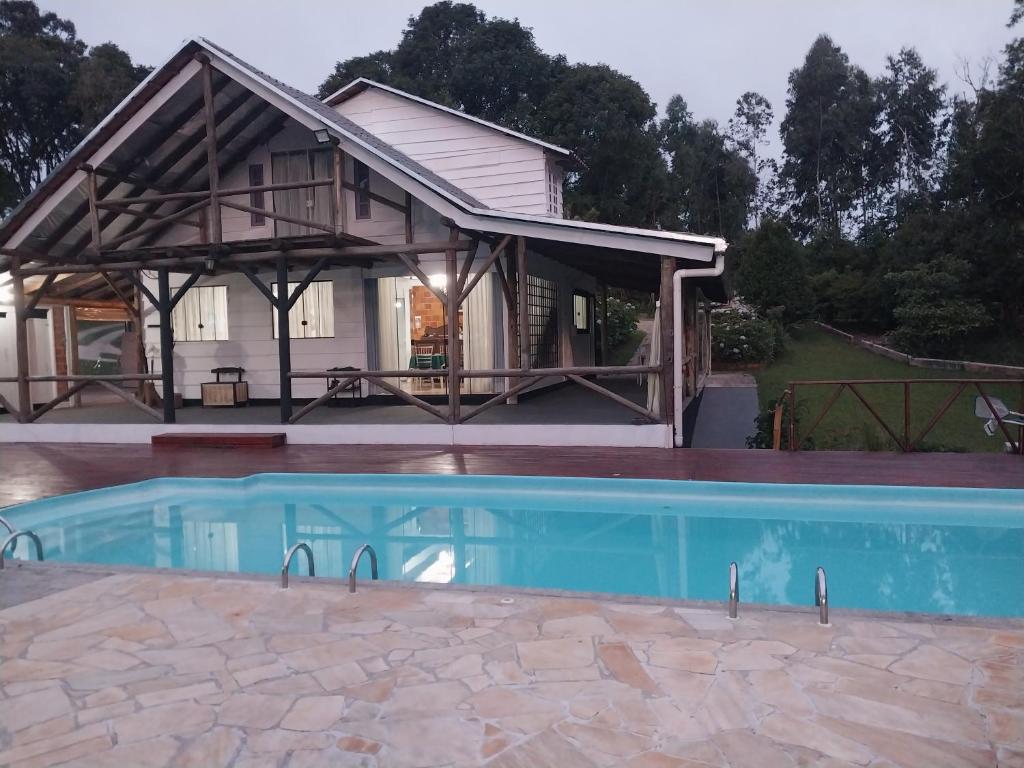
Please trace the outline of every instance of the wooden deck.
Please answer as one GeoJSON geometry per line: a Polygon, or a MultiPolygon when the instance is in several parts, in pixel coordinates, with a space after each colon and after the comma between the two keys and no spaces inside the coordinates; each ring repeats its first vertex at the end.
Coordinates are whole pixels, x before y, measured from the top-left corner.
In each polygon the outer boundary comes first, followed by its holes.
{"type": "Polygon", "coordinates": [[[276,448],[286,445],[286,433],[228,433],[220,432],[214,433],[178,432],[154,435],[151,439],[152,445],[162,447],[193,447],[198,446],[220,448],[276,448]]]}
{"type": "Polygon", "coordinates": [[[233,449],[63,444],[21,444],[0,444],[0,506],[53,495],[164,476],[243,476],[259,472],[388,473],[535,475],[685,479],[717,481],[984,487],[989,488],[1024,488],[1024,459],[1018,456],[983,454],[906,454],[834,452],[788,452],[740,450],[503,447],[306,446],[290,445],[274,451],[246,448],[233,449]]]}

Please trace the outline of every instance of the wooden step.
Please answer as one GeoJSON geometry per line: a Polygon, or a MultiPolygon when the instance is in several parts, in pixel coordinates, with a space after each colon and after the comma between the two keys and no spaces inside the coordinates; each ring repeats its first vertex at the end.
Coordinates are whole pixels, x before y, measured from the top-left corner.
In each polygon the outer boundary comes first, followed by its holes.
{"type": "Polygon", "coordinates": [[[228,433],[212,432],[208,433],[177,432],[154,435],[151,440],[153,446],[196,447],[194,446],[229,448],[276,448],[286,445],[286,433],[228,433]]]}

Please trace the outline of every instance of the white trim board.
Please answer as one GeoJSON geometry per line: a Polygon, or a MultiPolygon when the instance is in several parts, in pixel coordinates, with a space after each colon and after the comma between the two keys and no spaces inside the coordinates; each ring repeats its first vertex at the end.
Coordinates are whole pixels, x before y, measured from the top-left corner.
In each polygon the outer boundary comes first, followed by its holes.
{"type": "Polygon", "coordinates": [[[326,425],[285,425],[263,424],[251,425],[191,424],[26,424],[0,423],[0,443],[149,444],[153,435],[169,433],[259,433],[284,432],[290,444],[344,445],[349,444],[401,445],[486,445],[616,447],[671,447],[671,426],[662,424],[628,425],[475,425],[469,424],[453,426],[445,424],[408,425],[380,424],[326,425]]]}

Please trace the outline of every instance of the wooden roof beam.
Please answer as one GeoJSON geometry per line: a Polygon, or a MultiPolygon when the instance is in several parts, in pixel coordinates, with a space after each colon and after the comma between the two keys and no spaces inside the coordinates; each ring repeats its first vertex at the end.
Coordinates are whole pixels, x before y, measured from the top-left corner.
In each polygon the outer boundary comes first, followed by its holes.
{"type": "MultiPolygon", "coordinates": [[[[204,124],[172,151],[152,169],[148,176],[158,178],[162,177],[205,140],[206,128],[204,124]]],[[[216,112],[216,119],[219,124],[229,118],[254,95],[249,90],[244,90],[216,112]]],[[[126,226],[121,234],[128,234],[141,227],[144,222],[138,218],[126,226]]],[[[120,214],[116,212],[108,212],[101,221],[101,230],[114,221],[120,214]]],[[[145,214],[153,214],[160,208],[164,201],[147,204],[142,210],[145,214]]],[[[75,245],[73,251],[80,250],[88,245],[83,236],[75,245]]],[[[172,190],[180,189],[180,176],[167,187],[172,190]]],[[[124,197],[131,198],[146,190],[134,190],[124,197]]],[[[205,155],[190,163],[205,165],[205,155]]],[[[203,109],[203,100],[200,98],[200,108],[197,112],[203,109]]],[[[214,86],[215,93],[221,89],[214,86]]]]}
{"type": "MultiPolygon", "coordinates": [[[[185,108],[178,112],[165,129],[142,146],[137,154],[138,157],[146,157],[154,153],[196,116],[203,106],[203,99],[201,95],[187,104],[185,108]]],[[[89,212],[89,201],[83,201],[75,209],[44,241],[42,249],[47,250],[53,247],[81,221],[89,212]]],[[[107,179],[98,187],[98,194],[101,198],[113,191],[121,183],[113,179],[107,179]]],[[[225,76],[214,85],[217,90],[223,88],[231,79],[225,76]]],[[[130,194],[139,194],[146,188],[136,186],[130,194]]],[[[151,178],[160,176],[154,171],[147,175],[151,178]]],[[[72,253],[86,246],[85,245],[72,249],[72,253]]]]}

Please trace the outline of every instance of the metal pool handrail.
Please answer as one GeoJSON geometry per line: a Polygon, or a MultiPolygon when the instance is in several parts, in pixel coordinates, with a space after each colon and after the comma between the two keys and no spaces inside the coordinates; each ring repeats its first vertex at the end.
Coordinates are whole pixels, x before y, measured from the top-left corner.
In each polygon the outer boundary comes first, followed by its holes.
{"type": "Polygon", "coordinates": [[[357,549],[352,560],[349,575],[349,593],[356,593],[356,573],[359,562],[364,552],[369,552],[371,563],[371,576],[372,580],[378,580],[378,566],[377,557],[374,548],[369,544],[365,544],[357,549]]]}
{"type": "Polygon", "coordinates": [[[739,587],[738,567],[734,560],[729,567],[729,585],[728,616],[732,619],[736,619],[738,615],[739,587]]]}
{"type": "Polygon", "coordinates": [[[0,514],[0,524],[7,528],[9,533],[14,533],[17,531],[10,522],[4,517],[0,514]]]}
{"type": "Polygon", "coordinates": [[[289,568],[291,560],[296,552],[300,550],[304,551],[306,555],[308,567],[308,575],[311,577],[315,576],[314,556],[312,550],[309,545],[304,542],[298,542],[287,551],[281,571],[281,588],[288,588],[289,584],[289,568]]]}
{"type": "Polygon", "coordinates": [[[815,591],[815,604],[819,609],[819,623],[825,626],[829,624],[827,583],[825,570],[819,566],[816,571],[814,587],[815,591]]]}
{"type": "Polygon", "coordinates": [[[24,536],[29,538],[34,542],[36,550],[37,558],[40,562],[44,560],[43,550],[40,538],[32,530],[18,530],[7,536],[0,547],[0,570],[5,569],[5,559],[7,548],[19,538],[24,536]]]}

